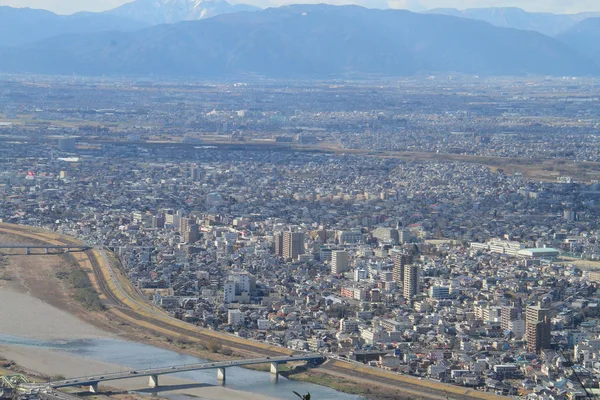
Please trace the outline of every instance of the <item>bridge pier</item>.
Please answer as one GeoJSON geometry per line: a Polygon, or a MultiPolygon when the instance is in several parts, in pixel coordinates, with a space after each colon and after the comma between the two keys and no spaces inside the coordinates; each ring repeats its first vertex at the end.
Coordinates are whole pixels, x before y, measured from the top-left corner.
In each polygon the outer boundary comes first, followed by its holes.
{"type": "Polygon", "coordinates": [[[217,379],[220,381],[225,382],[226,378],[226,369],[222,367],[217,369],[217,379]]]}
{"type": "Polygon", "coordinates": [[[92,393],[99,393],[99,391],[98,382],[93,382],[95,383],[91,383],[89,387],[89,392],[92,393]]]}
{"type": "Polygon", "coordinates": [[[49,249],[47,246],[45,249],[45,254],[49,254],[49,249]]]}
{"type": "Polygon", "coordinates": [[[30,247],[26,247],[26,255],[30,255],[31,253],[31,249],[30,247]]]}
{"type": "Polygon", "coordinates": [[[276,376],[276,378],[279,374],[279,363],[273,362],[271,362],[270,371],[270,373],[276,376]]]}
{"type": "Polygon", "coordinates": [[[149,386],[150,388],[154,388],[159,387],[158,376],[159,375],[150,375],[149,378],[149,386]]]}

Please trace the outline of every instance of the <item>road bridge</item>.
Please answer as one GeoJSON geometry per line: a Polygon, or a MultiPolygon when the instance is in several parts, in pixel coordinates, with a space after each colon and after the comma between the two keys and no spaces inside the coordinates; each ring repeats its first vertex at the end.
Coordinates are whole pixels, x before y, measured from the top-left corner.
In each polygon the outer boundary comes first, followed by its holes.
{"type": "Polygon", "coordinates": [[[27,390],[33,390],[47,388],[55,389],[74,386],[89,386],[90,392],[97,393],[99,383],[141,377],[149,377],[149,387],[159,387],[159,376],[168,374],[211,369],[217,370],[217,379],[221,381],[226,381],[226,369],[232,367],[238,367],[247,365],[264,364],[270,364],[270,372],[277,376],[279,373],[279,365],[289,362],[298,361],[320,361],[324,358],[321,354],[315,353],[309,353],[300,355],[272,357],[214,362],[210,362],[172,366],[157,368],[132,370],[124,372],[101,374],[93,376],[77,377],[54,381],[43,384],[25,384],[21,386],[27,390]]]}
{"type": "Polygon", "coordinates": [[[33,249],[42,249],[45,251],[44,254],[55,254],[50,252],[52,250],[63,250],[67,252],[80,251],[84,251],[92,248],[91,246],[79,245],[39,245],[17,244],[0,244],[0,249],[24,249],[27,255],[31,255],[33,249]]]}

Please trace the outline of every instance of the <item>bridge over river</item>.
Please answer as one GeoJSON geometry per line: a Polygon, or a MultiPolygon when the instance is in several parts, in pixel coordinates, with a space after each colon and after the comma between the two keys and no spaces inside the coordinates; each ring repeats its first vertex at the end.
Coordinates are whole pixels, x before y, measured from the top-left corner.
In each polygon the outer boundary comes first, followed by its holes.
{"type": "Polygon", "coordinates": [[[46,383],[26,383],[21,385],[21,388],[28,391],[36,391],[47,388],[55,389],[76,386],[89,386],[90,392],[97,393],[99,382],[107,382],[117,380],[129,379],[139,377],[149,377],[149,387],[159,387],[159,376],[169,374],[209,369],[213,369],[217,370],[217,376],[218,380],[225,381],[226,377],[226,369],[232,367],[238,367],[247,365],[264,364],[270,363],[270,372],[277,376],[279,372],[279,364],[295,361],[320,361],[324,358],[321,354],[315,353],[309,353],[298,355],[272,357],[214,362],[207,362],[203,363],[172,366],[157,368],[132,370],[124,372],[112,373],[95,376],[77,377],[54,381],[46,383]]]}
{"type": "Polygon", "coordinates": [[[33,249],[43,249],[45,254],[51,254],[51,250],[63,250],[67,252],[78,251],[83,251],[87,250],[91,248],[91,246],[65,245],[40,245],[18,244],[0,244],[0,249],[24,249],[26,255],[31,255],[33,249]]]}

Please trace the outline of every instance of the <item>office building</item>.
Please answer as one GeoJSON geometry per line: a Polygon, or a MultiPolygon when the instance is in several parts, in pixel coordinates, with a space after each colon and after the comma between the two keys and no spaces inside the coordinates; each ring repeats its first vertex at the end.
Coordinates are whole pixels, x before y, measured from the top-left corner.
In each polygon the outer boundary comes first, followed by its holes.
{"type": "Polygon", "coordinates": [[[328,247],[321,247],[319,250],[319,257],[320,261],[325,262],[331,262],[332,258],[332,249],[328,247]]]}
{"type": "Polygon", "coordinates": [[[437,286],[437,285],[431,287],[429,293],[430,297],[436,299],[446,299],[450,298],[450,291],[449,287],[445,286],[437,286]]]}

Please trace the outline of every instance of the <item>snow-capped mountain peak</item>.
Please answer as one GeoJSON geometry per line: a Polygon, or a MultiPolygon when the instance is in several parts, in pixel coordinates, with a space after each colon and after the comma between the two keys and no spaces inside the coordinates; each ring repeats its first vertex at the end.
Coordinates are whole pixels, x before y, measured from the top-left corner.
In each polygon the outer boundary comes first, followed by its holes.
{"type": "Polygon", "coordinates": [[[187,20],[197,20],[212,17],[221,14],[243,11],[255,11],[260,9],[258,7],[242,4],[233,5],[224,0],[136,0],[106,12],[114,15],[144,22],[151,24],[174,23],[187,20]]]}

